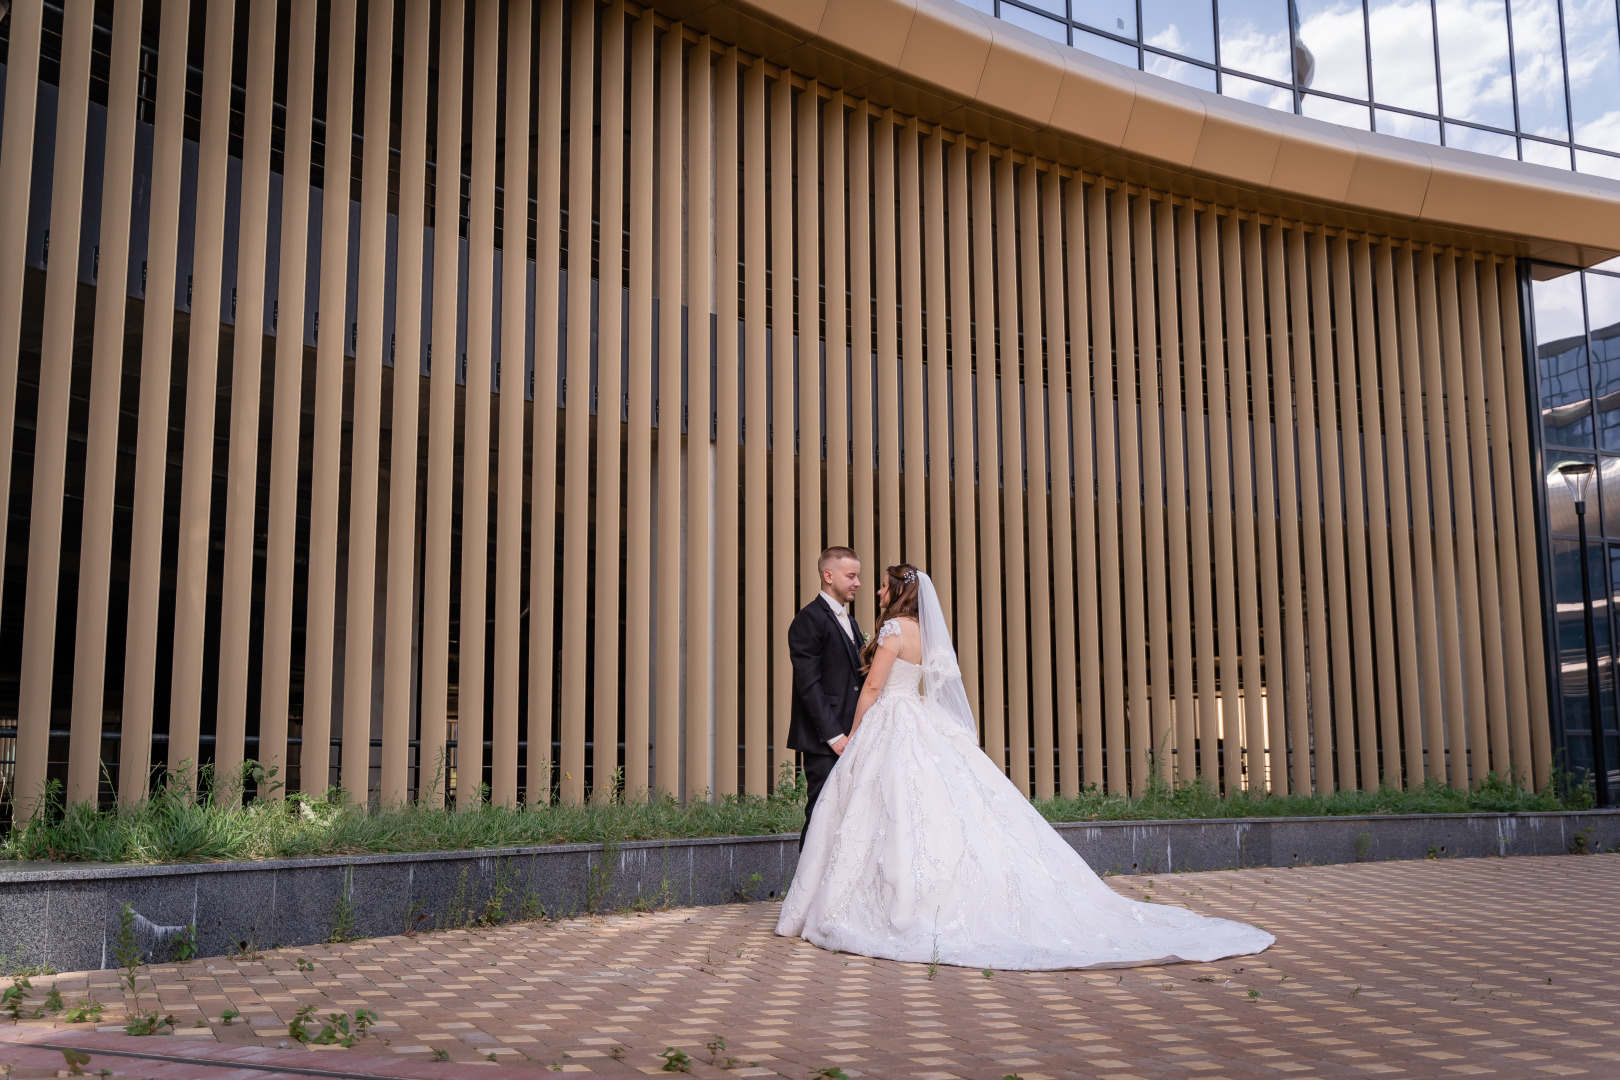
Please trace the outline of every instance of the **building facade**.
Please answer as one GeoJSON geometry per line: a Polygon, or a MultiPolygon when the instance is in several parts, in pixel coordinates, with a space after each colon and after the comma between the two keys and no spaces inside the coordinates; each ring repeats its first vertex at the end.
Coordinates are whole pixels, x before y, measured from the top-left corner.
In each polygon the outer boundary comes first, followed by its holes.
{"type": "Polygon", "coordinates": [[[905,559],[932,572],[953,625],[987,751],[1032,796],[1205,778],[1217,787],[1321,791],[1589,770],[1584,610],[1556,464],[1582,456],[1602,466],[1591,526],[1606,714],[1614,726],[1612,593],[1620,600],[1619,440],[1613,259],[1620,248],[1620,183],[1314,120],[1296,54],[1290,115],[1098,58],[948,0],[331,0],[14,1],[5,22],[0,193],[0,412],[12,413],[0,620],[0,737],[9,805],[26,814],[52,780],[73,800],[137,799],[167,771],[235,775],[252,760],[295,789],[381,799],[573,800],[614,787],[695,797],[767,792],[787,762],[788,620],[816,591],[816,554],[849,543],[866,561],[856,619],[871,630],[879,568],[905,559]]]}

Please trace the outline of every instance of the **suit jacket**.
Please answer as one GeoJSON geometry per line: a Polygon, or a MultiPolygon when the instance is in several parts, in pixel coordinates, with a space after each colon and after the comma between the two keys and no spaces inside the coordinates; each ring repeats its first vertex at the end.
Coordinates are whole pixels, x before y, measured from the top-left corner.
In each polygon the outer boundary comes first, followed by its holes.
{"type": "Polygon", "coordinates": [[[849,619],[856,639],[845,634],[827,602],[818,594],[796,614],[787,634],[793,672],[792,708],[788,747],[807,753],[833,754],[827,741],[851,730],[856,703],[865,679],[860,669],[859,646],[860,632],[852,614],[849,619]]]}

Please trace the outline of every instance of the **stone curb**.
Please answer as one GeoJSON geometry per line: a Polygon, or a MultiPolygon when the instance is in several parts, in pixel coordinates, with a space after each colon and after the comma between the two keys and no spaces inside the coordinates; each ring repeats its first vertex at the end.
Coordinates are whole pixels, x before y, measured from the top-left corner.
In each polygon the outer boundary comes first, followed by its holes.
{"type": "MultiPolygon", "coordinates": [[[[137,937],[151,962],[167,961],[186,926],[195,926],[196,956],[464,926],[471,922],[774,899],[785,893],[796,865],[798,836],[791,835],[628,842],[620,845],[564,844],[492,850],[343,856],[246,862],[120,866],[25,864],[0,869],[0,952],[9,968],[48,964],[65,972],[113,967],[113,945],[123,903],[137,911],[137,937]]],[[[1158,873],[1408,859],[1559,854],[1620,849],[1620,810],[1529,814],[1458,814],[1064,823],[1055,827],[1098,873],[1158,873]]]]}

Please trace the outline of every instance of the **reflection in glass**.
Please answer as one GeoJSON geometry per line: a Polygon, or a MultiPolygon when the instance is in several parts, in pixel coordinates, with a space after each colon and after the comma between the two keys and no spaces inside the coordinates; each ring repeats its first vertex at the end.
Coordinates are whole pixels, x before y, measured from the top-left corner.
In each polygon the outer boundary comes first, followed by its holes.
{"type": "Polygon", "coordinates": [[[1603,176],[1620,181],[1620,158],[1582,150],[1575,150],[1576,170],[1580,172],[1603,176]]]}
{"type": "Polygon", "coordinates": [[[1075,0],[1072,7],[1072,17],[1076,22],[1130,38],[1137,38],[1137,10],[1134,0],[1075,0]]]}
{"type": "Polygon", "coordinates": [[[1588,533],[1594,537],[1600,533],[1613,537],[1620,537],[1620,458],[1606,456],[1599,459],[1599,486],[1601,490],[1602,511],[1601,520],[1596,516],[1596,508],[1588,504],[1588,533]]]}
{"type": "Polygon", "coordinates": [[[1295,5],[1299,20],[1299,40],[1314,56],[1314,74],[1309,83],[1301,83],[1317,91],[1361,99],[1367,99],[1367,62],[1363,8],[1359,0],[1297,0],[1295,5]]]}
{"type": "MultiPolygon", "coordinates": [[[[1614,677],[1613,636],[1612,624],[1614,592],[1609,583],[1608,562],[1605,544],[1589,545],[1588,557],[1591,593],[1593,598],[1594,638],[1597,648],[1600,699],[1601,707],[1600,723],[1605,734],[1605,745],[1608,752],[1605,761],[1612,780],[1616,763],[1613,753],[1613,739],[1610,733],[1616,729],[1616,703],[1614,677]]],[[[1585,727],[1590,732],[1590,713],[1581,716],[1585,727]]]]}
{"type": "Polygon", "coordinates": [[[1592,446],[1593,429],[1580,282],[1579,274],[1568,274],[1554,279],[1532,282],[1545,441],[1549,444],[1592,446]]]}
{"type": "Polygon", "coordinates": [[[1565,27],[1570,77],[1570,93],[1575,141],[1603,149],[1620,151],[1620,39],[1617,35],[1616,8],[1613,0],[1564,0],[1565,27]]]}
{"type": "Polygon", "coordinates": [[[1550,272],[1552,268],[1538,265],[1535,269],[1537,279],[1532,282],[1533,302],[1537,344],[1543,344],[1582,334],[1586,326],[1579,273],[1567,272],[1541,280],[1539,274],[1550,272]]]}
{"type": "MultiPolygon", "coordinates": [[[[1572,461],[1592,462],[1596,459],[1590,454],[1579,454],[1560,451],[1548,451],[1546,458],[1547,464],[1546,485],[1549,531],[1556,534],[1575,535],[1579,529],[1572,492],[1557,468],[1561,463],[1572,461]]],[[[1588,489],[1588,528],[1595,534],[1597,530],[1597,493],[1595,485],[1588,489]]]]}
{"type": "Polygon", "coordinates": [[[1379,109],[1375,113],[1375,130],[1380,132],[1436,145],[1440,144],[1439,123],[1435,120],[1379,109]]]}
{"type": "Polygon", "coordinates": [[[1439,35],[1441,89],[1446,117],[1507,129],[1515,127],[1505,7],[1502,0],[1435,0],[1439,35]]]}
{"type": "MultiPolygon", "coordinates": [[[[1590,343],[1592,364],[1594,372],[1599,444],[1607,449],[1620,449],[1620,279],[1597,275],[1585,275],[1589,318],[1591,329],[1590,343]]],[[[1612,534],[1620,537],[1620,530],[1612,534]]],[[[1616,499],[1620,502],[1620,489],[1616,499]]]]}
{"type": "Polygon", "coordinates": [[[1562,48],[1557,0],[1510,0],[1521,131],[1562,140],[1569,138],[1562,48]]]}
{"type": "Polygon", "coordinates": [[[1020,8],[1008,3],[1001,3],[1000,8],[1000,18],[1012,24],[1053,40],[1064,44],[1068,44],[1068,28],[1066,23],[1020,8]]]}
{"type": "Polygon", "coordinates": [[[1371,38],[1373,94],[1377,101],[1403,108],[1435,113],[1438,109],[1434,61],[1432,11],[1426,0],[1369,0],[1368,8],[1371,38]]]}
{"type": "MultiPolygon", "coordinates": [[[[1591,768],[1591,760],[1588,661],[1586,650],[1585,613],[1578,542],[1573,540],[1554,540],[1552,544],[1553,579],[1561,706],[1570,760],[1569,768],[1578,775],[1591,768]]],[[[1601,565],[1601,548],[1596,551],[1601,565]]]]}
{"type": "Polygon", "coordinates": [[[1284,111],[1292,111],[1293,93],[1286,89],[1224,73],[1221,79],[1221,93],[1225,96],[1230,96],[1264,106],[1284,111]]]}
{"type": "Polygon", "coordinates": [[[1446,144],[1451,147],[1503,158],[1514,159],[1518,158],[1516,141],[1513,136],[1494,132],[1490,132],[1459,125],[1447,123],[1445,127],[1446,144]]]}
{"type": "Polygon", "coordinates": [[[1286,0],[1228,0],[1220,4],[1219,24],[1222,66],[1292,84],[1293,78],[1288,5],[1286,0]]]}
{"type": "Polygon", "coordinates": [[[1612,339],[1620,330],[1620,279],[1602,274],[1585,274],[1587,319],[1594,339],[1612,339]]]}
{"type": "Polygon", "coordinates": [[[1313,95],[1304,95],[1301,104],[1302,115],[1341,125],[1354,127],[1364,130],[1370,130],[1370,120],[1368,106],[1350,103],[1313,95]]]}
{"type": "Polygon", "coordinates": [[[1078,49],[1132,68],[1139,68],[1138,51],[1136,47],[1076,28],[1073,32],[1073,46],[1078,49]]]}
{"type": "MultiPolygon", "coordinates": [[[[1612,797],[1620,780],[1620,715],[1614,690],[1612,627],[1607,621],[1599,630],[1597,636],[1603,647],[1599,659],[1600,681],[1603,705],[1601,720],[1605,749],[1605,763],[1612,797]]],[[[1616,604],[1620,602],[1620,572],[1620,546],[1608,547],[1611,572],[1609,576],[1608,607],[1611,616],[1616,615],[1616,604]]]]}
{"type": "Polygon", "coordinates": [[[1211,92],[1216,91],[1216,79],[1214,70],[1180,60],[1149,52],[1144,52],[1145,70],[1153,74],[1159,75],[1187,85],[1211,92]]]}
{"type": "MultiPolygon", "coordinates": [[[[1141,0],[1144,43],[1181,55],[1209,62],[1214,62],[1214,39],[1213,8],[1208,0],[1141,0]]],[[[1148,71],[1154,71],[1152,58],[1148,58],[1148,71]]]]}
{"type": "Polygon", "coordinates": [[[1521,143],[1522,160],[1529,162],[1570,171],[1571,165],[1570,149],[1566,146],[1545,143],[1525,138],[1521,143]]]}

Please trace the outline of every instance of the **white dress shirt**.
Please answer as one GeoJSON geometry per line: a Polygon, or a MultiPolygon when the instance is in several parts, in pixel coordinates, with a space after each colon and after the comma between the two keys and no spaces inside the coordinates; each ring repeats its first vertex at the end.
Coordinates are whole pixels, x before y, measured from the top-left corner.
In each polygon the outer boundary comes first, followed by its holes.
{"type": "Polygon", "coordinates": [[[838,623],[853,643],[854,633],[845,604],[823,590],[820,594],[821,598],[830,606],[838,623]]]}
{"type": "MultiPolygon", "coordinates": [[[[855,642],[853,628],[845,605],[823,589],[819,595],[830,607],[839,625],[851,642],[855,642]]],[[[829,744],[835,740],[826,740],[829,744]]],[[[858,648],[860,643],[856,643],[858,648]]],[[[844,736],[840,735],[835,738],[844,736]]]]}

